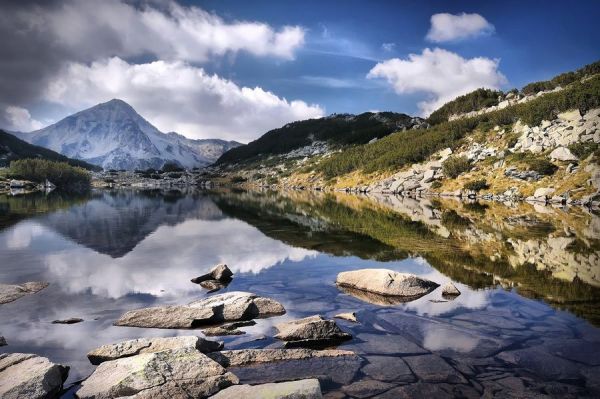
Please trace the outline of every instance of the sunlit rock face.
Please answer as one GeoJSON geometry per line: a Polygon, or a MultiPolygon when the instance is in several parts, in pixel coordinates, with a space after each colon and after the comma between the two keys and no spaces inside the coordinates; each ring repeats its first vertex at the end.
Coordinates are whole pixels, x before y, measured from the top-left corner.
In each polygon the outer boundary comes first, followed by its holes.
{"type": "Polygon", "coordinates": [[[227,150],[240,145],[240,143],[214,139],[200,140],[192,140],[176,133],[163,133],[143,118],[128,104],[120,100],[114,99],[70,116],[48,127],[29,133],[23,133],[18,136],[30,143],[51,149],[69,157],[83,160],[107,169],[137,169],[160,168],[167,162],[174,162],[186,168],[206,166],[212,163],[227,150]]]}

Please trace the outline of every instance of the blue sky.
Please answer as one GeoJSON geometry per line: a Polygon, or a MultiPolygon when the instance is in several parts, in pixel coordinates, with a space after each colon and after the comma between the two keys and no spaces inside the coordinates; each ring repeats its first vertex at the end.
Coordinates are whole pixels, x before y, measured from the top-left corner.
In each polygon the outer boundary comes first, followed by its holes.
{"type": "Polygon", "coordinates": [[[557,2],[527,1],[404,1],[242,1],[224,0],[190,1],[155,0],[128,2],[121,0],[64,1],[0,5],[0,34],[10,38],[2,44],[5,56],[0,63],[0,127],[27,132],[49,124],[73,112],[116,97],[129,102],[139,113],[163,131],[176,131],[194,138],[216,137],[248,141],[290,121],[336,113],[357,113],[375,110],[425,115],[450,99],[479,87],[510,89],[600,60],[600,30],[596,29],[600,8],[598,1],[557,2]]]}

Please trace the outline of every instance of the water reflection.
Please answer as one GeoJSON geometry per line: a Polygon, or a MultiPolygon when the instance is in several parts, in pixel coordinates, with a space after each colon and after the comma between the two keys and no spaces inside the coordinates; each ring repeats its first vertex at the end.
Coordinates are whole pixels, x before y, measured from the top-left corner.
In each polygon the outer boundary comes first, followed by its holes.
{"type": "Polygon", "coordinates": [[[600,342],[598,330],[580,319],[555,309],[566,309],[594,323],[600,322],[599,218],[593,214],[549,208],[541,215],[525,204],[509,208],[503,206],[378,197],[336,195],[215,192],[211,193],[97,192],[84,197],[0,197],[0,282],[49,281],[49,288],[0,307],[0,333],[10,344],[0,350],[40,353],[71,366],[70,382],[84,377],[93,370],[84,355],[99,345],[129,338],[191,334],[187,331],[115,327],[111,324],[126,310],[145,306],[186,303],[206,295],[206,291],[189,280],[224,262],[236,273],[232,283],[222,291],[249,291],[277,299],[289,310],[285,317],[259,320],[256,326],[246,328],[248,336],[225,338],[228,348],[276,346],[272,338],[256,341],[257,336],[273,336],[273,323],[316,314],[331,317],[340,312],[357,311],[361,323],[342,325],[360,339],[343,345],[370,354],[388,354],[390,341],[398,345],[402,336],[425,351],[451,356],[490,357],[517,342],[539,343],[547,339],[582,339],[600,342]],[[414,273],[443,285],[452,280],[463,294],[451,301],[443,302],[439,289],[412,302],[397,304],[365,302],[339,290],[334,283],[338,272],[379,266],[397,271],[414,273]],[[55,325],[52,320],[80,316],[85,322],[73,325],[55,325]],[[359,340],[377,334],[377,340],[359,340]],[[532,299],[543,299],[553,307],[532,299]]]}

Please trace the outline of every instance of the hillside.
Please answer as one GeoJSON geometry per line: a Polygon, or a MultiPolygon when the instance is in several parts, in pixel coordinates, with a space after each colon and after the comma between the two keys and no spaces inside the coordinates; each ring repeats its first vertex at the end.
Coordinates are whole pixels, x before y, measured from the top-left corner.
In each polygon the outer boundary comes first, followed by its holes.
{"type": "Polygon", "coordinates": [[[288,124],[280,128],[269,131],[258,139],[246,145],[229,150],[218,159],[217,164],[221,165],[252,161],[267,158],[268,156],[285,154],[297,150],[297,156],[313,155],[325,152],[332,148],[349,145],[364,144],[383,137],[395,131],[416,128],[422,126],[424,122],[421,118],[414,118],[407,115],[389,112],[374,113],[368,112],[359,115],[343,114],[335,114],[327,117],[296,122],[288,124]]]}
{"type": "Polygon", "coordinates": [[[30,144],[7,132],[0,130],[0,167],[5,167],[9,166],[11,161],[20,159],[31,158],[39,158],[61,162],[66,162],[73,166],[78,166],[90,170],[100,170],[98,166],[92,165],[83,161],[72,159],[48,149],[30,144]]]}
{"type": "Polygon", "coordinates": [[[166,134],[161,132],[136,112],[129,104],[116,98],[67,117],[52,125],[30,133],[21,133],[20,137],[30,143],[47,148],[72,158],[83,160],[89,163],[101,166],[106,169],[134,169],[161,168],[166,162],[174,162],[186,168],[201,167],[206,166],[214,162],[222,152],[240,144],[235,142],[227,142],[220,140],[192,140],[175,133],[166,134]]]}
{"type": "Polygon", "coordinates": [[[525,86],[521,91],[515,90],[506,93],[480,89],[447,103],[431,115],[426,129],[397,131],[373,142],[347,146],[338,151],[328,151],[294,162],[235,170],[237,180],[249,180],[252,184],[313,188],[321,190],[331,189],[416,195],[448,195],[506,199],[525,199],[561,202],[597,202],[600,179],[599,158],[600,130],[600,61],[573,72],[562,74],[548,81],[525,86]]]}

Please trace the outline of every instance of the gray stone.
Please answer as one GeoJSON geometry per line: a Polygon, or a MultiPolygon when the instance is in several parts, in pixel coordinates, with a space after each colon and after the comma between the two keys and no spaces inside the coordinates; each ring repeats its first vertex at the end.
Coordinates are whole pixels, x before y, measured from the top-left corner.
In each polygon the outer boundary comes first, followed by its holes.
{"type": "Polygon", "coordinates": [[[152,353],[147,353],[105,362],[99,365],[89,378],[85,380],[76,394],[79,399],[104,399],[126,397],[138,399],[144,398],[167,397],[185,398],[192,397],[207,397],[227,387],[238,383],[237,377],[231,373],[227,372],[223,367],[194,348],[181,348],[152,353]]]}
{"type": "Polygon", "coordinates": [[[14,353],[12,354],[0,354],[0,397],[4,399],[43,399],[58,398],[68,374],[68,367],[50,362],[49,359],[32,354],[14,353]]]}
{"type": "Polygon", "coordinates": [[[76,324],[84,321],[83,319],[79,318],[70,318],[66,319],[56,320],[52,321],[52,324],[76,324]]]}
{"type": "Polygon", "coordinates": [[[345,350],[318,350],[298,348],[292,349],[252,349],[230,350],[210,353],[206,355],[218,362],[225,367],[241,366],[258,363],[265,363],[289,360],[296,360],[329,357],[341,357],[358,358],[353,352],[345,350]]]}
{"type": "Polygon", "coordinates": [[[373,380],[365,379],[361,379],[361,380],[354,382],[351,384],[343,387],[342,390],[349,395],[354,398],[364,398],[371,397],[386,391],[394,387],[395,385],[384,382],[373,380]]]}
{"type": "Polygon", "coordinates": [[[354,312],[350,312],[352,313],[341,313],[334,316],[334,318],[336,318],[349,321],[355,323],[357,323],[356,313],[354,312]]]}
{"type": "Polygon", "coordinates": [[[453,298],[459,296],[461,293],[452,282],[448,282],[442,289],[442,296],[447,297],[453,298]]]}
{"type": "Polygon", "coordinates": [[[401,335],[395,334],[381,334],[361,333],[356,338],[362,342],[352,341],[347,347],[352,349],[356,348],[356,351],[360,353],[370,354],[403,355],[428,354],[429,352],[410,340],[401,335]]]}
{"type": "Polygon", "coordinates": [[[416,379],[407,364],[399,356],[369,356],[366,358],[369,363],[361,369],[364,374],[374,379],[387,382],[404,383],[414,382],[416,379]]]}
{"type": "Polygon", "coordinates": [[[242,335],[246,333],[238,328],[242,327],[251,326],[257,323],[249,319],[248,321],[242,321],[224,324],[224,325],[203,329],[202,332],[207,336],[217,336],[238,335],[242,335]]]}
{"type": "Polygon", "coordinates": [[[326,320],[318,315],[286,322],[275,325],[278,332],[274,337],[299,346],[322,343],[337,342],[344,340],[351,339],[351,335],[341,330],[333,320],[326,320]]]}
{"type": "Polygon", "coordinates": [[[195,278],[191,280],[194,283],[200,283],[209,280],[214,280],[220,282],[228,282],[232,280],[233,273],[226,264],[219,264],[213,268],[210,272],[204,275],[195,278]]]}
{"type": "Polygon", "coordinates": [[[50,284],[46,282],[27,282],[27,283],[16,285],[4,284],[0,284],[0,304],[8,303],[16,300],[26,295],[36,293],[47,287],[50,284]]]}
{"type": "Polygon", "coordinates": [[[416,383],[395,388],[394,388],[376,397],[379,399],[403,399],[426,398],[453,398],[478,399],[482,396],[477,390],[470,386],[466,385],[445,384],[445,383],[440,384],[422,383],[416,383]]]}
{"type": "Polygon", "coordinates": [[[400,273],[386,269],[363,269],[353,271],[343,272],[339,273],[335,283],[339,286],[357,290],[366,291],[377,295],[388,296],[401,297],[409,299],[415,299],[427,294],[439,286],[437,283],[424,279],[412,274],[400,273]]]}
{"type": "Polygon", "coordinates": [[[568,148],[564,147],[558,147],[552,151],[549,155],[549,159],[550,158],[554,160],[565,161],[578,161],[578,157],[573,154],[568,148]]]}
{"type": "Polygon", "coordinates": [[[194,348],[204,353],[207,353],[223,349],[223,342],[212,341],[196,336],[178,336],[175,337],[140,338],[102,346],[89,352],[87,356],[92,364],[97,365],[103,362],[136,355],[144,353],[153,353],[171,349],[189,348],[194,348]]]}
{"type": "Polygon", "coordinates": [[[449,365],[444,359],[436,355],[432,354],[428,355],[405,357],[404,359],[412,370],[417,376],[421,380],[425,382],[437,382],[460,383],[467,383],[466,379],[462,375],[462,374],[449,365]]]}
{"type": "Polygon", "coordinates": [[[257,385],[236,385],[225,389],[210,398],[213,399],[237,399],[241,398],[248,399],[263,399],[267,398],[288,399],[319,399],[323,397],[321,391],[318,379],[303,379],[303,380],[275,383],[269,383],[257,385]]]}
{"type": "Polygon", "coordinates": [[[231,292],[212,296],[184,305],[144,308],[126,312],[114,325],[123,326],[165,328],[196,328],[201,326],[223,322],[247,320],[284,314],[286,309],[278,302],[269,298],[261,297],[251,293],[243,292],[231,292]]]}

